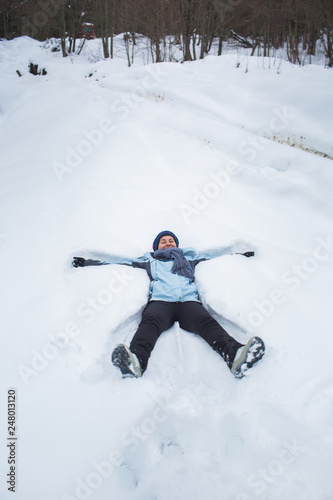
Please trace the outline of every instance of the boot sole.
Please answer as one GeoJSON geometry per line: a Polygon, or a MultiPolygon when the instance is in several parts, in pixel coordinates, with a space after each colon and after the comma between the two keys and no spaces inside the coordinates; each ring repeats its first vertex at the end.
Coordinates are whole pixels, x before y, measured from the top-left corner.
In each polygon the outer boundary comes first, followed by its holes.
{"type": "Polygon", "coordinates": [[[240,379],[244,377],[248,369],[254,366],[257,362],[261,360],[265,353],[265,345],[262,339],[258,337],[252,337],[246,345],[242,354],[236,366],[232,371],[235,378],[240,379]]]}
{"type": "Polygon", "coordinates": [[[122,374],[123,378],[130,377],[134,378],[138,378],[140,375],[136,373],[133,368],[133,363],[130,355],[126,347],[122,344],[115,348],[111,356],[112,364],[120,370],[122,374]]]}

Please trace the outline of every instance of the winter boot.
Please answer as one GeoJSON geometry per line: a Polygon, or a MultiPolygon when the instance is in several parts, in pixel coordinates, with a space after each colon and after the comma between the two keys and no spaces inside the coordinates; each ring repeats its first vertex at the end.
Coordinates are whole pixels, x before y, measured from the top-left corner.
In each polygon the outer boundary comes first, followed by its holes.
{"type": "Polygon", "coordinates": [[[238,349],[231,368],[231,371],[235,378],[239,379],[243,378],[247,370],[259,361],[263,356],[265,352],[265,347],[264,343],[262,339],[258,337],[252,337],[247,343],[246,345],[238,349]]]}
{"type": "Polygon", "coordinates": [[[112,354],[112,361],[113,365],[117,367],[121,371],[123,378],[128,377],[133,377],[137,378],[142,376],[142,372],[139,361],[136,355],[130,351],[130,350],[125,344],[119,344],[114,350],[112,354]]]}

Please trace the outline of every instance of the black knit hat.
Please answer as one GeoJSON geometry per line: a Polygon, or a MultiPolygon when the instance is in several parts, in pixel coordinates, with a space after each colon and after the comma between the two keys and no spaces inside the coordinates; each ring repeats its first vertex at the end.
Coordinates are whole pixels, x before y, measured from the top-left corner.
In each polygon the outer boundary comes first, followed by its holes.
{"type": "Polygon", "coordinates": [[[155,252],[158,248],[159,242],[161,238],[165,236],[172,236],[178,248],[179,244],[179,241],[176,235],[170,231],[161,231],[156,237],[153,243],[153,249],[155,252]]]}

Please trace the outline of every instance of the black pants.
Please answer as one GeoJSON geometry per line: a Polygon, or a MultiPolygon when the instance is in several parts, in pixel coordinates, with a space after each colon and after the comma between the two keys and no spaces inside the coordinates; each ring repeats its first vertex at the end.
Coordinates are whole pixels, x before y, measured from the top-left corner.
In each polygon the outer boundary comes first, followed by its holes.
{"type": "Polygon", "coordinates": [[[195,302],[174,302],[152,301],[148,303],[143,312],[141,322],[130,344],[130,350],[137,355],[141,365],[142,371],[146,370],[150,355],[160,335],[178,321],[181,328],[199,335],[217,352],[218,352],[231,368],[232,362],[239,347],[243,345],[238,342],[225,331],[221,326],[206,310],[201,303],[195,302]]]}

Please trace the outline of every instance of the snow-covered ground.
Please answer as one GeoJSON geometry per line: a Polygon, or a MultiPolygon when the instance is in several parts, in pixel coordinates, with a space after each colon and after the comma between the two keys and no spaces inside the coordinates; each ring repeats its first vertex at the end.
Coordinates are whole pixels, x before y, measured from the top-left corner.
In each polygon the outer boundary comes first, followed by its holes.
{"type": "Polygon", "coordinates": [[[129,69],[124,56],[101,62],[87,46],[82,56],[65,59],[30,38],[0,41],[0,84],[1,216],[0,225],[2,333],[0,445],[1,499],[33,500],[184,500],[295,500],[333,500],[333,367],[332,363],[333,197],[333,72],[318,66],[295,67],[281,60],[266,60],[231,54],[183,64],[143,65],[140,60],[129,69]],[[76,269],[71,266],[71,256],[121,255],[134,258],[149,250],[156,233],[168,228],[178,235],[181,246],[192,246],[201,251],[236,242],[257,254],[252,260],[233,254],[200,264],[196,274],[204,304],[232,335],[244,343],[254,332],[265,340],[267,352],[262,362],[244,379],[236,382],[219,356],[199,338],[174,326],[159,339],[143,379],[122,379],[109,360],[114,345],[131,340],[147,298],[148,280],[145,272],[117,265],[76,269]],[[8,438],[7,395],[14,387],[16,396],[16,439],[8,438]],[[30,61],[47,70],[47,76],[33,76],[27,71],[30,61]],[[15,495],[9,490],[10,458],[15,459],[15,495]]]}

